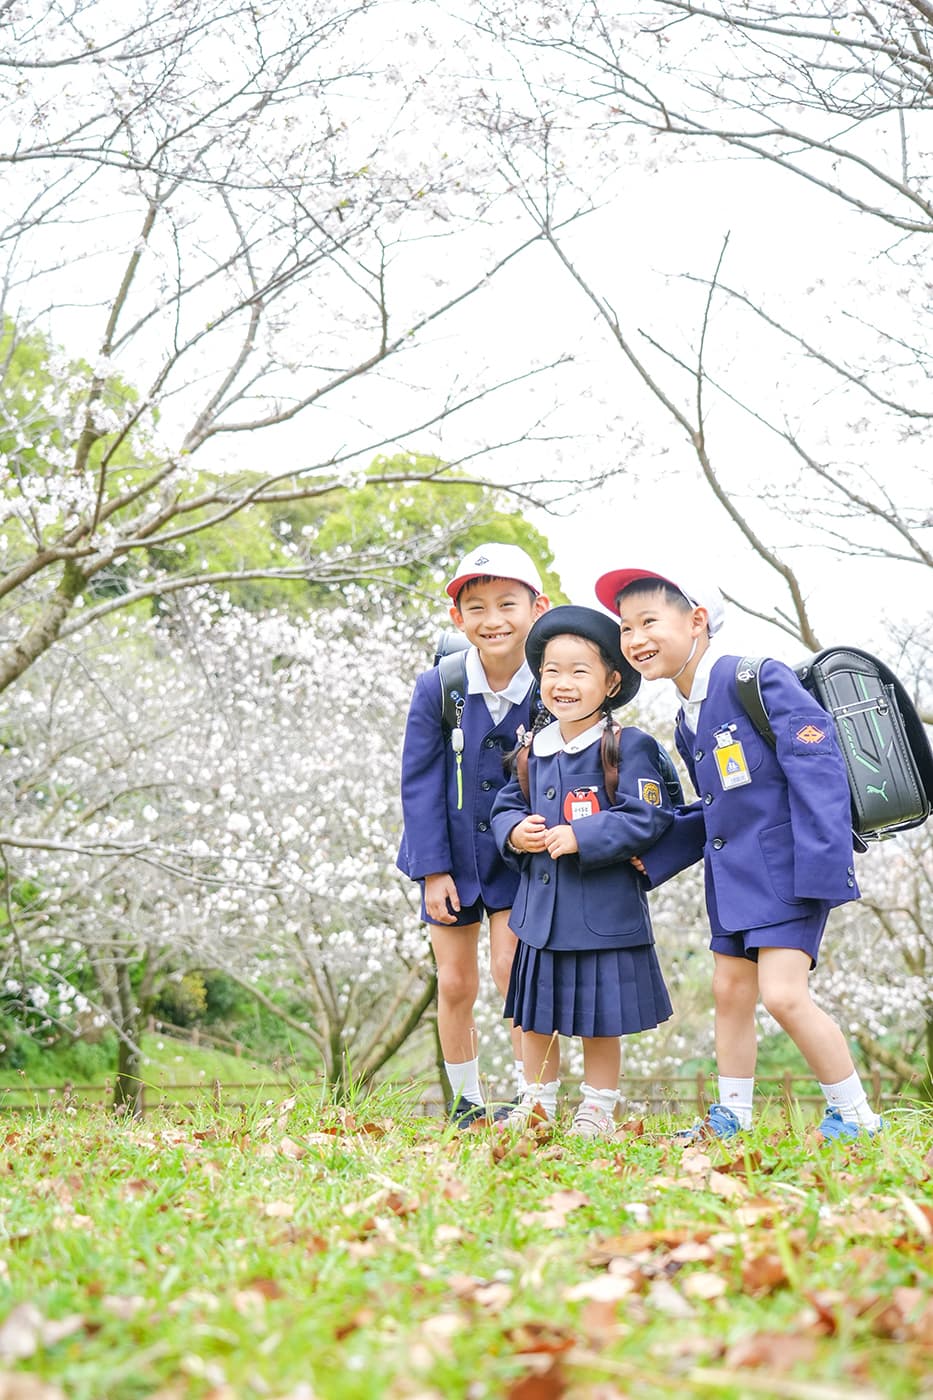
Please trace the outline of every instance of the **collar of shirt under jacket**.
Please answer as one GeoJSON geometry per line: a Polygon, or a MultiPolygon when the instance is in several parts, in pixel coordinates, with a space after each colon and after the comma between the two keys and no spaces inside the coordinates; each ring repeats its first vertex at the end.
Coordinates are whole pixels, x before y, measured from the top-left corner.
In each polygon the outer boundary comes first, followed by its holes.
{"type": "Polygon", "coordinates": [[[511,705],[522,702],[534,679],[526,660],[513,676],[505,690],[496,692],[491,689],[477,649],[472,645],[467,653],[466,662],[467,689],[469,694],[482,695],[484,699],[491,717],[495,723],[501,722],[511,705]]]}
{"type": "Polygon", "coordinates": [[[700,659],[693,681],[689,698],[682,701],[685,723],[692,733],[696,734],[700,708],[703,702],[707,697],[712,667],[718,658],[718,651],[711,645],[700,659]]]}
{"type": "Polygon", "coordinates": [[[573,754],[580,752],[597,742],[600,738],[606,726],[606,718],[602,717],[585,731],[565,742],[561,736],[559,722],[553,721],[535,735],[532,748],[536,757],[543,757],[562,752],[573,754]]]}

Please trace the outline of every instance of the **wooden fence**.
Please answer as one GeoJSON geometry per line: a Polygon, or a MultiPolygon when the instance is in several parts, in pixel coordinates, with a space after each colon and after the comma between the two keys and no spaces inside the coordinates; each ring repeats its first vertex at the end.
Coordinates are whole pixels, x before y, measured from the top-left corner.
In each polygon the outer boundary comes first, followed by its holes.
{"type": "MultiPolygon", "coordinates": [[[[144,1094],[149,1106],[188,1108],[213,1106],[217,1111],[245,1107],[284,1097],[301,1087],[301,1081],[228,1082],[217,1080],[167,1086],[144,1084],[144,1094]]],[[[676,1115],[703,1111],[716,1094],[716,1075],[708,1071],[700,1071],[688,1076],[622,1077],[622,1115],[634,1112],[676,1115]]],[[[65,1084],[51,1087],[24,1083],[0,1089],[0,1111],[20,1111],[111,1108],[113,1093],[112,1081],[97,1085],[65,1084]]],[[[786,1108],[820,1106],[824,1100],[811,1079],[788,1073],[756,1077],[757,1100],[786,1108]]],[[[866,1087],[873,1106],[883,1110],[912,1097],[911,1087],[899,1091],[895,1077],[876,1070],[868,1074],[866,1087]]],[[[427,1116],[438,1116],[444,1111],[439,1090],[423,1086],[412,1086],[420,1091],[411,1106],[427,1116]]]]}

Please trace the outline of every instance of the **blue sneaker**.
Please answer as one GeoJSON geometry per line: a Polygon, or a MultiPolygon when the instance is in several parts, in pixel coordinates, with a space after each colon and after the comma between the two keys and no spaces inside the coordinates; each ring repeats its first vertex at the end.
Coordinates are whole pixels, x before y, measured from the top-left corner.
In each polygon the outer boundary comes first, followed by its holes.
{"type": "Polygon", "coordinates": [[[452,1101],[446,1105],[448,1117],[460,1132],[486,1121],[486,1105],[476,1105],[461,1095],[456,1103],[452,1101]]]}
{"type": "Polygon", "coordinates": [[[818,1130],[825,1140],[831,1141],[850,1140],[859,1138],[863,1133],[871,1139],[884,1127],[884,1120],[880,1119],[877,1129],[873,1130],[864,1127],[856,1122],[844,1120],[840,1110],[835,1108],[827,1108],[826,1112],[818,1130]]]}
{"type": "Polygon", "coordinates": [[[689,1128],[676,1132],[673,1136],[673,1140],[678,1143],[687,1144],[706,1138],[730,1139],[742,1131],[740,1120],[732,1110],[718,1103],[710,1104],[710,1106],[704,1119],[697,1122],[689,1128]]]}

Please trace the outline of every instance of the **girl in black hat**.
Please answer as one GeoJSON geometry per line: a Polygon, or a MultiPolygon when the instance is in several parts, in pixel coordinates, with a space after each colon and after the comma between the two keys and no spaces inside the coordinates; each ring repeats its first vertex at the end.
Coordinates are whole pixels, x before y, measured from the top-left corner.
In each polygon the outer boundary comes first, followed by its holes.
{"type": "Polygon", "coordinates": [[[559,1034],[582,1037],[584,1059],[583,1099],[570,1130],[579,1137],[611,1136],[621,1062],[620,1036],[655,1027],[673,1012],[655,952],[643,879],[629,861],[656,841],[672,822],[672,809],[659,764],[657,741],[639,729],[614,725],[611,711],[631,700],[641,680],[619,651],[618,630],[612,618],[588,608],[562,605],[538,618],[525,642],[528,662],[539,680],[543,705],[556,722],[546,723],[515,756],[515,774],[496,799],[492,817],[495,837],[505,859],[520,870],[520,885],[509,922],[519,940],[504,1012],[522,1032],[527,1089],[504,1123],[523,1127],[539,1110],[553,1120],[559,1084],[559,1034]]]}

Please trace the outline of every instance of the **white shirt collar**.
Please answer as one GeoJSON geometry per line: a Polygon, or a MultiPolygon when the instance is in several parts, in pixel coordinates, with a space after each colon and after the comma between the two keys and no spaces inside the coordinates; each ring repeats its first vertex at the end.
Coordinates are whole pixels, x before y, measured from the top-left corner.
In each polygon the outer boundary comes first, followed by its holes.
{"type": "Polygon", "coordinates": [[[686,701],[678,691],[687,725],[695,734],[697,727],[700,708],[708,693],[711,671],[718,655],[715,645],[712,641],[699,660],[692,682],[690,694],[686,701]]]}
{"type": "Polygon", "coordinates": [[[471,646],[467,652],[466,663],[467,693],[501,697],[510,704],[519,703],[526,695],[535,677],[525,660],[503,691],[492,691],[476,646],[471,646]]]}
{"type": "Polygon", "coordinates": [[[573,754],[580,752],[599,740],[606,726],[606,717],[602,717],[589,728],[573,738],[565,742],[560,732],[559,723],[555,720],[537,733],[534,738],[532,750],[537,757],[549,756],[562,752],[573,754]]]}

